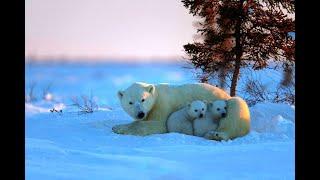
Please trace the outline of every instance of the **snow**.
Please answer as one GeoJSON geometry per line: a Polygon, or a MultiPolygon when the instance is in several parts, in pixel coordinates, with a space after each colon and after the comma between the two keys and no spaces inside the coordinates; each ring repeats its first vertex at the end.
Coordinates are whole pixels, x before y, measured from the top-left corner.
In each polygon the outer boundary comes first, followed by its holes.
{"type": "Polygon", "coordinates": [[[58,111],[62,110],[66,108],[65,104],[62,103],[58,103],[53,105],[54,109],[58,110],[58,111]]]}
{"type": "MultiPolygon", "coordinates": [[[[143,81],[151,83],[167,83],[181,84],[195,81],[192,75],[187,70],[176,64],[138,65],[106,64],[102,65],[34,65],[26,67],[26,91],[30,82],[37,82],[35,89],[41,96],[41,89],[52,81],[52,94],[59,102],[42,100],[25,103],[26,145],[26,179],[80,179],[220,179],[295,179],[295,155],[295,125],[294,106],[284,104],[260,103],[250,108],[252,123],[251,131],[247,136],[223,142],[211,141],[198,137],[175,133],[157,134],[144,137],[114,134],[111,129],[114,125],[132,122],[130,118],[121,108],[116,95],[117,91],[126,87],[135,81],[143,81]],[[70,96],[90,95],[91,91],[100,106],[95,113],[79,114],[76,108],[71,105],[70,96]],[[63,113],[49,112],[51,108],[63,109],[63,113]]],[[[277,80],[280,74],[268,74],[277,80]]],[[[265,79],[270,82],[270,77],[265,79]]]]}
{"type": "Polygon", "coordinates": [[[49,112],[49,109],[44,108],[35,106],[29,103],[25,103],[25,109],[26,115],[30,115],[39,113],[44,112],[49,112]]]}
{"type": "Polygon", "coordinates": [[[284,131],[286,132],[282,134],[286,136],[294,137],[294,125],[295,119],[294,112],[294,108],[286,104],[265,103],[261,104],[257,104],[251,108],[250,109],[250,113],[252,117],[254,117],[251,122],[252,128],[254,130],[261,133],[266,132],[279,132],[278,134],[284,131]]]}

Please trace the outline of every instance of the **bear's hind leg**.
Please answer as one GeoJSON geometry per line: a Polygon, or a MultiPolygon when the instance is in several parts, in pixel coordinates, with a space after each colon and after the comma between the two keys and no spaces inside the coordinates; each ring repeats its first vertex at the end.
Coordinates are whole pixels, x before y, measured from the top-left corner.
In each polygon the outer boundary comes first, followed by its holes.
{"type": "Polygon", "coordinates": [[[185,134],[189,135],[193,135],[193,126],[191,122],[187,122],[183,127],[183,129],[182,133],[185,134]]]}

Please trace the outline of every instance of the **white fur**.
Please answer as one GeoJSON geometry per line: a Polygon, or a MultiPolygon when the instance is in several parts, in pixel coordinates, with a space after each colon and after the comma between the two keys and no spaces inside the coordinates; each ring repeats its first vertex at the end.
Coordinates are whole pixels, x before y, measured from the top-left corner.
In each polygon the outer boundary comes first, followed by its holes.
{"type": "Polygon", "coordinates": [[[219,120],[220,118],[221,120],[223,112],[226,116],[226,105],[227,107],[226,101],[221,100],[217,100],[213,102],[208,104],[208,109],[206,112],[204,117],[195,119],[193,123],[194,133],[195,136],[204,137],[209,131],[213,131],[217,129],[219,122],[219,120]]]}
{"type": "Polygon", "coordinates": [[[125,112],[129,114],[135,121],[128,124],[122,124],[112,127],[113,132],[120,134],[124,134],[139,135],[143,136],[153,134],[164,133],[168,132],[166,126],[167,120],[170,114],[182,108],[189,102],[197,100],[205,100],[209,101],[222,100],[226,100],[231,97],[223,90],[211,85],[203,83],[176,85],[170,85],[160,84],[156,85],[138,82],[133,84],[126,89],[118,91],[118,95],[121,105],[125,112]],[[143,112],[145,116],[141,118],[138,117],[139,111],[143,112]],[[137,106],[133,105],[137,102],[137,106]],[[141,101],[145,98],[144,102],[141,101]],[[132,102],[132,105],[129,103],[132,102]]]}
{"type": "Polygon", "coordinates": [[[186,134],[191,135],[193,135],[193,128],[192,121],[196,118],[198,118],[203,117],[207,109],[207,107],[206,103],[202,101],[196,100],[189,104],[185,107],[177,111],[172,113],[169,117],[167,121],[167,126],[168,132],[174,132],[186,134]]]}
{"type": "Polygon", "coordinates": [[[223,100],[215,100],[217,101],[213,101],[213,102],[208,104],[208,109],[210,113],[213,117],[214,120],[217,120],[222,118],[224,113],[225,116],[227,112],[227,102],[223,100]]]}
{"type": "Polygon", "coordinates": [[[219,121],[219,125],[217,129],[213,131],[209,131],[205,136],[205,138],[209,139],[218,140],[224,140],[233,139],[239,137],[241,137],[249,133],[250,129],[250,114],[249,109],[246,102],[241,98],[239,97],[233,97],[227,100],[227,115],[225,118],[221,118],[219,121]]]}

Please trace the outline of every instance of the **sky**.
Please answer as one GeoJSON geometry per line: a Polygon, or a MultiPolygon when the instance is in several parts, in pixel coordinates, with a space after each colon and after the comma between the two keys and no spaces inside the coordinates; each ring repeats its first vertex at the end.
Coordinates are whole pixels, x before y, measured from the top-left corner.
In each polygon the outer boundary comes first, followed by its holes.
{"type": "Polygon", "coordinates": [[[192,25],[196,18],[189,14],[187,10],[183,5],[180,0],[80,0],[25,0],[25,17],[25,53],[26,57],[33,56],[41,59],[56,58],[62,57],[68,59],[94,58],[109,59],[150,59],[178,57],[184,56],[183,45],[193,41],[193,36],[197,31],[192,25]]]}

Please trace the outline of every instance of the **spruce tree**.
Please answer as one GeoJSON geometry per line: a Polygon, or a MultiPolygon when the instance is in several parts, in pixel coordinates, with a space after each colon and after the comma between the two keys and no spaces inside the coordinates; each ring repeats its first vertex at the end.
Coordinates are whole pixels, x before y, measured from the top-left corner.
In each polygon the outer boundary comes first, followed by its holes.
{"type": "Polygon", "coordinates": [[[231,72],[231,80],[230,95],[235,97],[237,84],[240,73],[240,68],[248,66],[256,70],[268,67],[270,62],[277,62],[282,65],[287,69],[295,63],[295,39],[289,34],[295,32],[295,21],[293,17],[295,10],[294,0],[182,0],[182,2],[189,12],[195,16],[202,17],[198,31],[201,35],[203,41],[198,41],[184,45],[184,49],[188,56],[188,59],[195,68],[202,70],[201,81],[205,82],[212,74],[225,74],[223,72],[231,72]]]}

